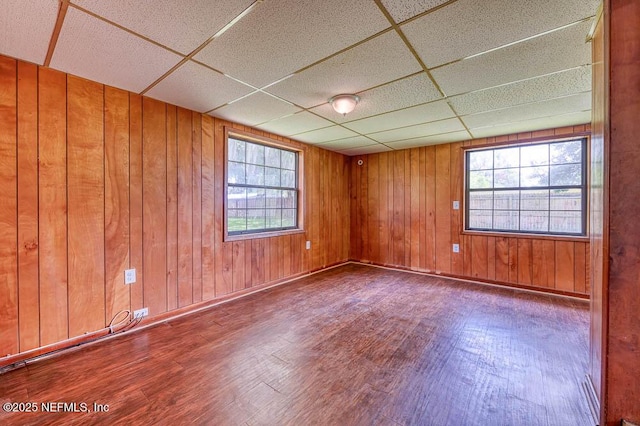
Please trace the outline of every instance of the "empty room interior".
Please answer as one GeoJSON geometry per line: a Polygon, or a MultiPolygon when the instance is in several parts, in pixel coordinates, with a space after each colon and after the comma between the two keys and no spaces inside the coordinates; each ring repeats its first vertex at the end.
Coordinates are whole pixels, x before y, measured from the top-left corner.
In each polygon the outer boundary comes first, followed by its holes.
{"type": "Polygon", "coordinates": [[[640,1],[634,0],[187,0],[3,0],[0,9],[0,424],[405,425],[640,425],[640,191],[640,1]]]}

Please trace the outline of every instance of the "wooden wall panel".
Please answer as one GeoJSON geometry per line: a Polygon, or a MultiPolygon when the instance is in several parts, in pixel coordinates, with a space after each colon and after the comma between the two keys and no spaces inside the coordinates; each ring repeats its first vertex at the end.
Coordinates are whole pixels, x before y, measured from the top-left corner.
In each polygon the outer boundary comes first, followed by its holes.
{"type": "Polygon", "coordinates": [[[201,153],[202,157],[201,161],[202,165],[202,181],[201,186],[202,196],[202,244],[202,296],[204,300],[209,300],[215,298],[215,272],[214,259],[215,221],[215,204],[214,200],[215,188],[215,177],[214,124],[214,119],[209,116],[203,116],[202,123],[202,149],[201,153]]]}
{"type": "Polygon", "coordinates": [[[178,107],[177,131],[178,159],[178,303],[181,308],[193,303],[193,156],[192,133],[192,120],[191,111],[178,107]]]}
{"type": "Polygon", "coordinates": [[[144,306],[149,308],[149,314],[153,315],[165,312],[167,308],[166,272],[167,268],[166,237],[167,222],[166,213],[166,175],[167,171],[166,154],[166,107],[164,103],[147,98],[143,98],[142,160],[143,172],[143,269],[144,273],[143,294],[144,306]]]}
{"type": "Polygon", "coordinates": [[[589,291],[589,262],[584,254],[590,246],[585,238],[554,238],[546,236],[520,236],[513,234],[483,234],[463,232],[463,147],[490,144],[515,142],[536,137],[582,135],[590,130],[586,125],[532,132],[355,157],[351,161],[351,175],[352,236],[351,259],[386,265],[526,287],[544,289],[586,296],[589,291]],[[367,168],[367,172],[362,171],[355,158],[362,159],[367,168]],[[453,200],[462,202],[459,210],[453,210],[453,200]],[[460,253],[452,253],[453,243],[459,244],[460,253]],[[367,180],[366,186],[359,180],[367,180]]]}
{"type": "Polygon", "coordinates": [[[129,204],[129,98],[128,92],[105,86],[104,100],[105,164],[105,201],[104,205],[105,225],[105,274],[106,320],[110,321],[118,312],[130,309],[130,292],[128,286],[124,285],[123,271],[129,268],[129,219],[130,215],[129,204]]]}
{"type": "Polygon", "coordinates": [[[166,242],[167,252],[167,310],[176,309],[179,305],[178,300],[179,282],[178,257],[179,259],[178,241],[179,237],[178,226],[178,206],[179,192],[178,172],[179,166],[178,162],[177,113],[177,107],[168,105],[167,110],[166,137],[167,142],[166,146],[167,164],[166,189],[167,191],[166,208],[167,222],[167,238],[166,242]]]}
{"type": "Polygon", "coordinates": [[[69,338],[68,325],[67,230],[67,130],[66,111],[67,95],[66,74],[40,67],[38,79],[38,92],[39,100],[38,107],[39,171],[38,184],[39,206],[39,256],[40,294],[39,300],[40,326],[40,345],[44,346],[69,338]]]}
{"type": "Polygon", "coordinates": [[[18,321],[18,272],[17,245],[18,241],[17,216],[18,209],[17,202],[17,145],[16,140],[17,118],[17,61],[6,58],[0,58],[0,184],[3,188],[0,192],[0,255],[0,305],[0,353],[7,354],[16,354],[19,350],[18,321]]]}
{"type": "Polygon", "coordinates": [[[193,272],[192,270],[193,299],[193,303],[202,301],[203,297],[202,266],[203,259],[202,258],[202,115],[198,113],[192,112],[192,159],[193,163],[192,168],[193,173],[192,182],[192,236],[193,234],[192,246],[193,272]]]}
{"type": "Polygon", "coordinates": [[[131,303],[131,310],[136,310],[144,307],[144,292],[143,241],[143,156],[142,133],[143,129],[142,122],[142,96],[130,93],[129,101],[130,105],[129,130],[130,158],[129,179],[130,201],[130,215],[129,219],[130,229],[130,268],[136,268],[136,284],[129,287],[131,303]]]}
{"type": "Polygon", "coordinates": [[[38,268],[39,260],[38,225],[38,96],[37,66],[18,61],[17,88],[17,171],[18,245],[18,302],[19,344],[20,352],[39,347],[39,314],[38,310],[39,284],[38,268]]]}
{"type": "Polygon", "coordinates": [[[68,285],[69,311],[69,335],[73,337],[102,328],[105,324],[105,221],[104,217],[105,195],[104,152],[104,86],[87,80],[69,76],[68,81],[67,116],[67,149],[68,237],[69,270],[68,285]]]}

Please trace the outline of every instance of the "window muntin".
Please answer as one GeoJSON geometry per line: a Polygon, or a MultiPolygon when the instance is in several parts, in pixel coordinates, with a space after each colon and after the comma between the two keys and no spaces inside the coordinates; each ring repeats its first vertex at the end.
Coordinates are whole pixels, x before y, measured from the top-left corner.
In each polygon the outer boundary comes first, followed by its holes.
{"type": "Polygon", "coordinates": [[[298,169],[299,155],[297,151],[270,145],[228,134],[227,141],[227,172],[226,217],[227,235],[241,235],[298,229],[298,169]]]}
{"type": "Polygon", "coordinates": [[[500,232],[533,233],[560,235],[586,235],[586,138],[532,144],[465,151],[465,182],[466,230],[500,232]]]}

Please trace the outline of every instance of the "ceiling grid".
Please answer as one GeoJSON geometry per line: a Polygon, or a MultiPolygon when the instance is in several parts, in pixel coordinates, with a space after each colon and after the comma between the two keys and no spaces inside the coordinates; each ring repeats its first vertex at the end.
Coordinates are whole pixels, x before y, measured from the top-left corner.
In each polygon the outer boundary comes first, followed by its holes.
{"type": "Polygon", "coordinates": [[[585,123],[591,120],[591,50],[587,38],[600,0],[535,0],[523,3],[506,0],[323,0],[186,0],[182,2],[122,0],[116,4],[99,0],[62,0],[44,3],[40,0],[5,0],[0,17],[0,53],[233,121],[349,155],[356,155],[585,123]],[[362,99],[353,112],[345,116],[337,114],[328,103],[328,98],[341,93],[354,93],[362,99]]]}

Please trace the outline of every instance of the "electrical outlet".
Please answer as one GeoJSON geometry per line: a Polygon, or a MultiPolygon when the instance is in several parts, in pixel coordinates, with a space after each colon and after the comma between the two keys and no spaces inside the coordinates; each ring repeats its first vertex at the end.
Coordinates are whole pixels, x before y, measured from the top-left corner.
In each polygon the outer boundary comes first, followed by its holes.
{"type": "Polygon", "coordinates": [[[311,241],[306,241],[306,249],[309,250],[311,249],[311,241]]]}
{"type": "Polygon", "coordinates": [[[459,253],[460,250],[459,245],[460,244],[453,244],[453,252],[455,253],[459,253]]]}
{"type": "Polygon", "coordinates": [[[134,313],[134,319],[142,318],[148,316],[149,314],[148,308],[141,308],[143,309],[135,310],[134,313]]]}
{"type": "Polygon", "coordinates": [[[460,208],[460,202],[458,201],[453,201],[453,209],[455,210],[459,210],[460,208]]]}
{"type": "Polygon", "coordinates": [[[135,268],[133,269],[128,269],[124,271],[125,286],[126,285],[132,284],[136,282],[136,270],[135,268]]]}

